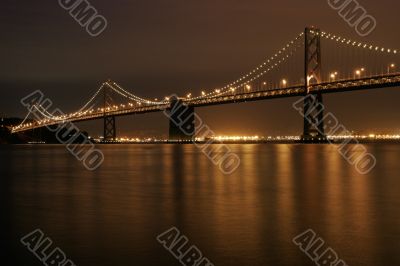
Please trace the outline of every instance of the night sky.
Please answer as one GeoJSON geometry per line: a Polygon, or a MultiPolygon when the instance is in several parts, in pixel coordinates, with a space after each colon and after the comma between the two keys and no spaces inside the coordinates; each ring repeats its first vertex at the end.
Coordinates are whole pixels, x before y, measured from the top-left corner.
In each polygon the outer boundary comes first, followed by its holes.
{"type": "MultiPolygon", "coordinates": [[[[7,116],[24,116],[26,112],[19,99],[39,88],[61,109],[66,112],[77,110],[97,89],[101,83],[109,78],[118,82],[139,96],[154,98],[176,93],[184,95],[189,91],[197,94],[204,88],[215,88],[236,79],[257,65],[304,29],[308,25],[315,25],[327,31],[337,33],[346,37],[391,48],[400,48],[400,37],[398,29],[398,14],[400,2],[389,0],[358,0],[376,19],[379,25],[369,37],[362,38],[323,0],[290,0],[272,1],[262,0],[196,1],[170,0],[166,1],[156,0],[129,1],[125,0],[90,0],[91,4],[108,20],[108,27],[102,35],[93,39],[55,0],[2,0],[0,12],[1,47],[0,88],[2,95],[0,102],[0,113],[7,116]]],[[[242,134],[253,135],[302,134],[302,119],[291,106],[295,99],[281,99],[242,104],[227,105],[197,109],[198,113],[217,134],[242,134]]],[[[362,132],[400,133],[400,88],[393,88],[328,95],[324,98],[327,109],[338,117],[341,123],[351,130],[362,132]]],[[[118,136],[167,135],[168,122],[162,113],[118,118],[118,136]]],[[[95,135],[101,132],[102,120],[86,123],[79,123],[79,127],[95,135]]]]}

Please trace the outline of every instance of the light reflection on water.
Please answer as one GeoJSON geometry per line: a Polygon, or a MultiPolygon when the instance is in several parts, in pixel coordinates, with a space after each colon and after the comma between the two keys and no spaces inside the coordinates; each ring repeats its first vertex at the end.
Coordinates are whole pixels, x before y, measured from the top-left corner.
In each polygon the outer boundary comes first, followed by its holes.
{"type": "Polygon", "coordinates": [[[361,175],[341,157],[334,146],[322,145],[230,145],[241,159],[242,163],[238,170],[230,176],[224,176],[196,147],[189,145],[129,145],[99,146],[105,155],[105,161],[101,168],[93,172],[88,171],[66,151],[64,146],[4,146],[0,151],[2,222],[1,241],[14,265],[35,265],[37,259],[27,252],[19,242],[19,237],[39,227],[79,265],[180,265],[156,240],[156,236],[172,226],[176,226],[216,265],[314,265],[292,242],[292,238],[309,228],[314,230],[350,265],[400,265],[400,186],[399,173],[400,145],[368,145],[368,150],[374,154],[379,162],[377,166],[369,175],[361,175]]]}

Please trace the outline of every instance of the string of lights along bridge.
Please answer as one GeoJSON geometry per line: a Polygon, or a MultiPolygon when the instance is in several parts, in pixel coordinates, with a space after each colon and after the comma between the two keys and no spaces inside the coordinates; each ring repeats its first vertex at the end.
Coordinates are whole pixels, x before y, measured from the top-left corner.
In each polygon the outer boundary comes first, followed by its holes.
{"type": "Polygon", "coordinates": [[[320,30],[314,27],[307,27],[304,32],[300,33],[272,55],[237,79],[219,87],[207,90],[201,90],[197,93],[189,92],[183,96],[165,96],[155,99],[149,99],[137,96],[116,82],[109,80],[103,83],[89,100],[77,111],[69,114],[55,115],[51,113],[38,103],[32,103],[30,111],[20,125],[11,128],[13,133],[18,133],[40,128],[74,122],[103,119],[104,123],[104,141],[112,141],[116,139],[116,117],[137,114],[165,111],[180,106],[186,108],[187,123],[192,124],[191,131],[183,130],[172,121],[175,117],[170,116],[170,140],[190,140],[195,136],[194,119],[194,109],[200,107],[263,100],[286,97],[299,97],[311,94],[315,96],[314,101],[304,100],[304,128],[301,139],[305,141],[326,140],[324,132],[323,110],[317,110],[322,103],[322,94],[369,89],[375,89],[400,86],[400,74],[398,70],[399,50],[368,43],[360,42],[320,30]],[[31,121],[30,117],[36,118],[31,121]]]}

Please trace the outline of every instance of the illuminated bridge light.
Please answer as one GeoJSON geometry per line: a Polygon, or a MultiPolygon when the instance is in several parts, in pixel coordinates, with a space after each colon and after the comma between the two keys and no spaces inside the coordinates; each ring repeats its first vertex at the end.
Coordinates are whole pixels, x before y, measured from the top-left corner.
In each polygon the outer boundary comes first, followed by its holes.
{"type": "MultiPolygon", "coordinates": [[[[286,88],[289,84],[288,79],[293,83],[292,77],[288,77],[280,81],[276,80],[281,87],[273,92],[264,93],[250,92],[253,87],[256,91],[256,86],[261,85],[261,90],[268,82],[260,80],[264,75],[273,70],[283,70],[278,67],[289,59],[299,47],[304,44],[304,33],[300,33],[296,38],[287,43],[280,49],[274,52],[272,56],[263,60],[262,64],[257,64],[255,68],[245,74],[241,75],[232,82],[209,93],[202,91],[200,96],[193,98],[190,92],[187,97],[193,105],[200,103],[206,105],[209,103],[216,104],[227,102],[233,102],[232,99],[238,99],[243,100],[259,98],[268,99],[268,97],[279,96],[285,97],[291,94],[299,94],[304,93],[304,84],[294,87],[286,88]]],[[[89,105],[103,89],[109,89],[125,98],[129,103],[111,107],[97,108],[97,112],[92,109],[81,108],[76,112],[61,116],[52,116],[40,105],[35,106],[44,117],[32,123],[23,122],[12,130],[26,129],[52,123],[55,124],[60,122],[60,120],[79,121],[87,118],[91,119],[102,118],[101,112],[111,112],[107,115],[118,114],[129,114],[133,113],[137,110],[144,112],[151,110],[157,110],[161,104],[168,105],[169,98],[165,96],[165,100],[159,102],[158,99],[164,99],[164,97],[154,99],[154,101],[142,98],[131,93],[123,88],[114,81],[109,80],[102,83],[101,86],[85,105],[84,107],[88,107],[89,105]],[[131,110],[122,110],[127,106],[132,107],[131,110]],[[144,107],[138,107],[144,105],[144,107]]],[[[381,84],[391,86],[400,82],[400,76],[389,77],[385,75],[366,77],[357,81],[362,75],[366,75],[366,69],[374,69],[368,65],[365,67],[357,69],[353,72],[350,71],[350,76],[354,75],[354,79],[342,80],[339,82],[332,82],[323,85],[319,84],[310,86],[314,90],[324,90],[324,92],[334,92],[335,89],[346,90],[352,90],[358,87],[376,87],[381,84]]],[[[397,50],[385,48],[362,42],[357,42],[331,33],[310,31],[319,35],[325,39],[329,39],[341,46],[348,46],[352,49],[369,49],[371,53],[377,54],[381,52],[397,54],[397,50]]],[[[331,81],[337,81],[338,72],[334,72],[327,72],[326,77],[331,81]]],[[[389,73],[393,72],[396,67],[396,63],[386,62],[386,66],[389,73]]],[[[245,137],[235,136],[241,140],[247,140],[252,137],[245,137]]],[[[382,138],[388,138],[389,136],[383,134],[382,138]]],[[[282,74],[286,76],[287,72],[282,74]]],[[[341,73],[342,78],[345,75],[341,73]]],[[[311,79],[313,76],[306,78],[311,79]]]]}

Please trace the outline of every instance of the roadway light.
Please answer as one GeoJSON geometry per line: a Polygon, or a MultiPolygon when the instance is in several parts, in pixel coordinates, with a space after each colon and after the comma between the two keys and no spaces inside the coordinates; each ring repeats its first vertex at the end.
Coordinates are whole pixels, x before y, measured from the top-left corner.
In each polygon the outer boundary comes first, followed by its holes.
{"type": "Polygon", "coordinates": [[[246,85],[246,89],[249,90],[251,90],[251,86],[250,85],[246,85]]]}
{"type": "Polygon", "coordinates": [[[285,88],[286,87],[288,83],[289,82],[285,79],[282,80],[282,84],[285,88]]]}
{"type": "Polygon", "coordinates": [[[354,78],[362,76],[361,75],[361,70],[357,70],[356,69],[354,78]]]}
{"type": "Polygon", "coordinates": [[[207,94],[203,91],[201,92],[202,96],[205,96],[207,94]]]}
{"type": "Polygon", "coordinates": [[[392,73],[391,72],[392,69],[393,71],[396,67],[397,66],[393,63],[389,65],[388,68],[388,74],[392,73]]]}
{"type": "Polygon", "coordinates": [[[330,74],[330,79],[334,81],[335,81],[338,74],[338,72],[334,72],[330,74]]]}
{"type": "Polygon", "coordinates": [[[220,93],[220,89],[216,89],[215,91],[216,93],[220,93]]]}
{"type": "Polygon", "coordinates": [[[265,81],[263,82],[262,83],[261,88],[264,89],[262,88],[267,88],[267,82],[265,81]]]}

